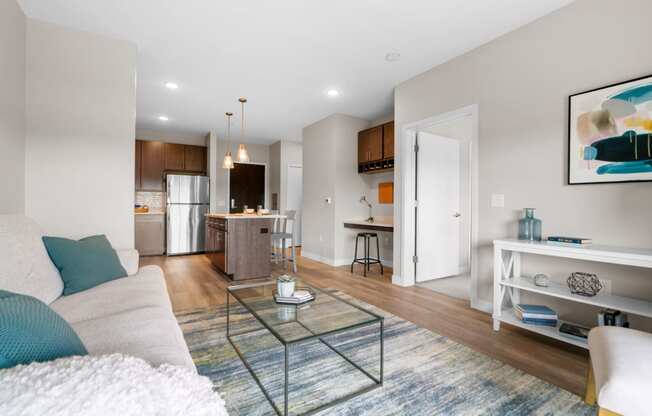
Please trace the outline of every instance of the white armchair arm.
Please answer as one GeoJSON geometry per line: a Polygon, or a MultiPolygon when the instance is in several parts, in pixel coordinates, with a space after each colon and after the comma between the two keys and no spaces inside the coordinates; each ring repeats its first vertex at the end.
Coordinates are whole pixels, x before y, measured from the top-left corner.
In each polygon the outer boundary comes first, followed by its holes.
{"type": "Polygon", "coordinates": [[[138,273],[139,267],[139,252],[134,249],[117,249],[116,252],[119,258],[121,264],[125,269],[128,275],[130,276],[138,273]]]}

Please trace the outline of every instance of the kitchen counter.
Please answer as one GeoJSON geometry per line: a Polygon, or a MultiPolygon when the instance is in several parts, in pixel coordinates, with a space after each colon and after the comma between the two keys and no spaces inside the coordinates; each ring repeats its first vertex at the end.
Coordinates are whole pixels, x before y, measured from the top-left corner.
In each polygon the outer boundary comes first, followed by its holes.
{"type": "Polygon", "coordinates": [[[228,213],[209,213],[205,215],[208,218],[212,218],[227,219],[231,220],[236,219],[280,219],[287,217],[283,215],[273,214],[267,214],[263,215],[253,214],[228,213]]]}
{"type": "Polygon", "coordinates": [[[351,228],[369,230],[382,231],[389,232],[393,232],[393,217],[375,217],[374,222],[370,222],[365,219],[358,219],[344,220],[344,228],[351,228]]]}
{"type": "Polygon", "coordinates": [[[135,212],[134,214],[138,216],[155,215],[165,215],[165,212],[163,211],[151,211],[147,212],[135,212]]]}
{"type": "Polygon", "coordinates": [[[216,268],[233,280],[239,280],[261,278],[268,278],[271,274],[271,236],[275,219],[285,217],[277,215],[270,215],[211,213],[206,215],[206,256],[216,268]]]}

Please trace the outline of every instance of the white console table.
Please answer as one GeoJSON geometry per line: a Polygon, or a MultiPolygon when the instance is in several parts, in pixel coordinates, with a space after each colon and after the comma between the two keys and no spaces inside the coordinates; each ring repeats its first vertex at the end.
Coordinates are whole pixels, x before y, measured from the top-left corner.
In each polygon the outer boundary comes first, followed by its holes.
{"type": "Polygon", "coordinates": [[[615,309],[631,314],[652,318],[652,302],[620,296],[600,293],[593,297],[571,294],[570,289],[564,284],[550,282],[549,287],[540,287],[535,285],[532,277],[521,275],[521,253],[625,265],[652,269],[652,250],[614,247],[594,245],[581,246],[556,243],[523,241],[515,239],[494,240],[494,281],[493,326],[497,332],[500,328],[500,323],[503,322],[582,347],[587,349],[587,343],[562,336],[558,333],[558,327],[537,326],[523,323],[515,316],[512,309],[503,309],[503,302],[507,294],[514,305],[519,303],[521,290],[599,307],[615,309]]]}

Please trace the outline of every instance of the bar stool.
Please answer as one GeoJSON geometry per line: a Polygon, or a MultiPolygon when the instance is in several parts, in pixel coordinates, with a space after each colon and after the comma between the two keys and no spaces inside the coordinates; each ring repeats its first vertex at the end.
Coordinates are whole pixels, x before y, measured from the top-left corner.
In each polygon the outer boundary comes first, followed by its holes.
{"type": "Polygon", "coordinates": [[[359,232],[356,237],[355,250],[354,259],[350,267],[351,273],[353,273],[353,267],[355,263],[363,264],[363,273],[366,278],[367,272],[370,268],[371,264],[380,264],[381,276],[384,273],[382,264],[380,260],[380,256],[378,235],[376,233],[366,232],[359,232]],[[371,237],[376,239],[377,256],[376,258],[370,257],[370,250],[371,237]],[[360,238],[363,238],[364,248],[364,257],[358,257],[358,243],[360,238]]]}
{"type": "Polygon", "coordinates": [[[279,256],[285,267],[287,261],[292,262],[292,270],[295,274],[297,271],[296,258],[296,232],[296,219],[297,211],[293,210],[288,210],[284,213],[286,218],[274,223],[274,229],[271,236],[272,246],[272,256],[276,264],[278,264],[279,256]],[[288,259],[286,253],[286,248],[287,240],[291,240],[291,258],[288,259]],[[287,232],[288,222],[292,222],[292,232],[287,232]],[[281,250],[280,257],[277,252],[277,248],[279,241],[281,244],[281,250]]]}

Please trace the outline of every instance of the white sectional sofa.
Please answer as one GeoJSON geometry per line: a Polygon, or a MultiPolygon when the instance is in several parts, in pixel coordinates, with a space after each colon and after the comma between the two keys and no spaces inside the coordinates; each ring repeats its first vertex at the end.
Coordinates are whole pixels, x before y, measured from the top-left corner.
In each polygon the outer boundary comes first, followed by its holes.
{"type": "Polygon", "coordinates": [[[166,363],[182,366],[196,371],[180,328],[173,313],[162,270],[157,266],[139,267],[139,256],[137,250],[116,250],[122,264],[129,276],[102,284],[91,289],[68,296],[62,296],[63,284],[58,272],[48,255],[41,239],[42,234],[37,224],[25,216],[13,215],[0,215],[0,289],[32,296],[44,302],[70,323],[91,355],[108,354],[117,352],[141,358],[155,365],[166,363]]]}

